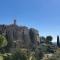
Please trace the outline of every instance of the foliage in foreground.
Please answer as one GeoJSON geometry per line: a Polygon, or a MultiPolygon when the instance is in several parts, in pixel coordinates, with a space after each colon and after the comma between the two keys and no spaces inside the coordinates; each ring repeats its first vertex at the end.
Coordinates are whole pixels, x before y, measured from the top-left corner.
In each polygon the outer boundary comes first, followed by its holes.
{"type": "Polygon", "coordinates": [[[7,46],[7,39],[2,35],[0,35],[0,48],[7,46]]]}
{"type": "Polygon", "coordinates": [[[60,49],[59,47],[55,53],[54,53],[52,57],[47,60],[60,60],[60,49]]]}

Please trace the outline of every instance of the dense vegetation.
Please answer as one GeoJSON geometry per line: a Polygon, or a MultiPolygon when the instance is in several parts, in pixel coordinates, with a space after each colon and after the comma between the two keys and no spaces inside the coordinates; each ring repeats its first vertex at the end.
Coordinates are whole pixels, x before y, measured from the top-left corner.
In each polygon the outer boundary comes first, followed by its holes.
{"type": "Polygon", "coordinates": [[[57,45],[52,43],[53,37],[52,36],[48,36],[44,37],[45,36],[39,36],[39,34],[37,30],[33,28],[28,29],[28,28],[24,26],[25,27],[20,27],[15,24],[10,25],[6,26],[8,25],[0,25],[0,60],[44,60],[46,57],[47,59],[46,60],[48,59],[49,60],[59,60],[60,59],[59,55],[60,53],[58,49],[60,48],[59,36],[57,36],[57,45]],[[50,59],[49,54],[53,54],[50,59]],[[48,53],[48,57],[47,55],[48,53]]]}
{"type": "MultiPolygon", "coordinates": [[[[6,48],[8,44],[9,41],[7,40],[5,36],[1,35],[0,36],[0,59],[3,60],[39,60],[43,58],[44,57],[44,53],[45,54],[53,53],[54,54],[52,58],[49,58],[49,60],[56,60],[59,56],[59,52],[57,52],[55,53],[56,48],[55,47],[52,42],[52,38],[53,40],[52,36],[47,36],[46,38],[44,37],[40,37],[40,41],[41,41],[39,45],[35,47],[31,48],[33,49],[31,50],[24,48],[17,48],[15,53],[12,53],[8,52],[7,54],[6,50],[8,50],[6,48]]],[[[32,35],[31,38],[33,38],[32,35]]]]}

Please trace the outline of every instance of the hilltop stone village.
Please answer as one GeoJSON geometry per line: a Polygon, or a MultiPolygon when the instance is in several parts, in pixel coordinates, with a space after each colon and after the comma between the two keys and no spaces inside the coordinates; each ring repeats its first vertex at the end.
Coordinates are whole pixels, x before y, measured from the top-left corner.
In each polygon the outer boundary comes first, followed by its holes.
{"type": "MultiPolygon", "coordinates": [[[[10,50],[12,51],[16,50],[14,49],[17,48],[26,48],[30,49],[35,46],[36,48],[37,44],[38,46],[40,42],[39,33],[36,29],[32,28],[28,29],[28,27],[24,26],[20,26],[16,25],[16,20],[14,20],[14,23],[9,25],[0,25],[0,34],[5,35],[3,36],[7,36],[5,37],[10,41],[8,42],[13,41],[11,43],[10,50]],[[33,35],[32,36],[32,34],[33,34],[33,35]],[[32,37],[33,37],[33,38],[32,39],[32,37]],[[12,49],[13,49],[14,50],[12,50],[12,49]]],[[[8,44],[8,46],[9,46],[9,45],[8,44]]]]}
{"type": "Polygon", "coordinates": [[[6,58],[10,57],[9,58],[8,60],[10,59],[11,60],[12,57],[12,60],[16,60],[15,59],[17,60],[17,59],[18,57],[18,59],[19,60],[21,60],[21,58],[24,60],[26,57],[26,60],[34,60],[32,59],[37,60],[43,59],[41,60],[48,60],[46,59],[50,60],[48,59],[50,58],[55,55],[56,55],[56,52],[59,51],[60,51],[60,39],[58,35],[57,38],[57,42],[55,43],[52,42],[53,38],[53,37],[49,35],[45,37],[44,36],[40,36],[38,30],[37,30],[33,28],[29,28],[25,26],[20,26],[16,24],[16,20],[14,20],[13,24],[6,25],[4,24],[0,25],[0,46],[1,44],[0,48],[1,56],[3,56],[3,58],[8,57],[6,58]],[[25,57],[25,58],[22,57],[26,56],[25,57]],[[14,57],[12,56],[16,56],[14,57]],[[15,57],[16,57],[17,57],[16,59],[15,57]]]}

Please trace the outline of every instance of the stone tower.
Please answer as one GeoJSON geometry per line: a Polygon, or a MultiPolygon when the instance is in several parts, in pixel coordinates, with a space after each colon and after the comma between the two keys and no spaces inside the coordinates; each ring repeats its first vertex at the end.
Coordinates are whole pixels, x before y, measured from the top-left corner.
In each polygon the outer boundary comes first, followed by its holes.
{"type": "Polygon", "coordinates": [[[16,19],[14,19],[14,25],[16,25],[16,19]]]}

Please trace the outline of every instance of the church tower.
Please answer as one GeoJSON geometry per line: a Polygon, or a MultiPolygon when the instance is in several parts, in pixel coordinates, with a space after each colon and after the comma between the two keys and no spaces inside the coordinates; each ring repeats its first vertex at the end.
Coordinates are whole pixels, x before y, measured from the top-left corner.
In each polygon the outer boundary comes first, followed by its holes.
{"type": "Polygon", "coordinates": [[[14,19],[14,25],[16,25],[16,19],[14,19]]]}

